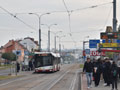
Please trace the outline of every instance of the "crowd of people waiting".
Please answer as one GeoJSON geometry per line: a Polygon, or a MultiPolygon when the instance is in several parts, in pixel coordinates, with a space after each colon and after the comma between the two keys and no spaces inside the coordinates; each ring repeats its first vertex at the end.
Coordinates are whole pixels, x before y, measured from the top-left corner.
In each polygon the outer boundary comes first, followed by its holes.
{"type": "Polygon", "coordinates": [[[21,67],[21,70],[24,71],[30,71],[34,70],[34,63],[31,59],[26,65],[24,61],[23,61],[21,65],[22,66],[20,67],[20,63],[18,61],[17,64],[17,72],[21,71],[20,70],[21,67]]]}
{"type": "Polygon", "coordinates": [[[111,59],[107,58],[103,60],[102,60],[99,58],[98,60],[94,59],[92,60],[89,58],[86,59],[88,60],[84,63],[83,72],[84,73],[86,73],[87,81],[88,88],[92,87],[91,85],[93,80],[96,88],[97,86],[98,88],[99,83],[101,79],[101,77],[103,78],[104,82],[104,86],[110,86],[111,83],[112,86],[112,90],[116,89],[117,90],[118,90],[117,86],[118,78],[120,79],[120,60],[117,60],[116,62],[113,60],[109,60],[111,59]]]}

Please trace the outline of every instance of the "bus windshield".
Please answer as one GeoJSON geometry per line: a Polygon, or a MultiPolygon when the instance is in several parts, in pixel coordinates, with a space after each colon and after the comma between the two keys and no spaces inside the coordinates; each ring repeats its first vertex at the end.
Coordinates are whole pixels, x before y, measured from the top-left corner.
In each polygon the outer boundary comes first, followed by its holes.
{"type": "Polygon", "coordinates": [[[52,65],[52,61],[50,56],[36,56],[35,60],[36,64],[35,62],[36,65],[34,66],[39,67],[52,65]]]}

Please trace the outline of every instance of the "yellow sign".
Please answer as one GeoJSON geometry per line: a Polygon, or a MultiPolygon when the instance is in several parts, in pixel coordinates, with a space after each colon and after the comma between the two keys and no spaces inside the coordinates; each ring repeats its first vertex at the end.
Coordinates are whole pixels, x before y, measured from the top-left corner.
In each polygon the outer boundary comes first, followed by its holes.
{"type": "Polygon", "coordinates": [[[100,42],[99,47],[118,47],[118,43],[101,43],[100,42]]]}

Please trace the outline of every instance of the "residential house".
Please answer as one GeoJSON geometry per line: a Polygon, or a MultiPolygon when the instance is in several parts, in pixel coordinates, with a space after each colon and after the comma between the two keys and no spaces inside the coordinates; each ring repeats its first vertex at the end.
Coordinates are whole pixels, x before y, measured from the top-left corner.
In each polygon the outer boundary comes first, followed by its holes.
{"type": "Polygon", "coordinates": [[[0,52],[3,53],[10,52],[14,52],[19,51],[20,53],[18,56],[18,61],[20,62],[24,61],[26,55],[25,54],[26,50],[28,52],[33,52],[34,50],[38,50],[38,42],[33,39],[34,38],[27,37],[22,40],[8,40],[10,41],[1,48],[3,49],[0,49],[0,52]]]}
{"type": "Polygon", "coordinates": [[[25,49],[26,47],[29,52],[34,52],[32,51],[38,50],[38,41],[35,41],[34,38],[28,37],[24,38],[24,39],[19,41],[19,43],[25,47],[25,49]]]}
{"type": "Polygon", "coordinates": [[[2,50],[1,48],[1,53],[11,52],[20,51],[20,54],[18,56],[18,61],[20,62],[24,60],[24,52],[26,48],[17,41],[11,40],[9,40],[9,42],[3,46],[2,50]]]}

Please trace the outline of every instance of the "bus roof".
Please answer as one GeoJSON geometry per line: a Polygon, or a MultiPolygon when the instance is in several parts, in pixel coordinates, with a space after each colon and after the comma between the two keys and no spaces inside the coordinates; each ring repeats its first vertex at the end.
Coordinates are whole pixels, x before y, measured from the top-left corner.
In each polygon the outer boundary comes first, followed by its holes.
{"type": "Polygon", "coordinates": [[[47,52],[34,52],[34,54],[50,54],[54,56],[55,57],[60,57],[60,54],[59,53],[47,52]]]}

